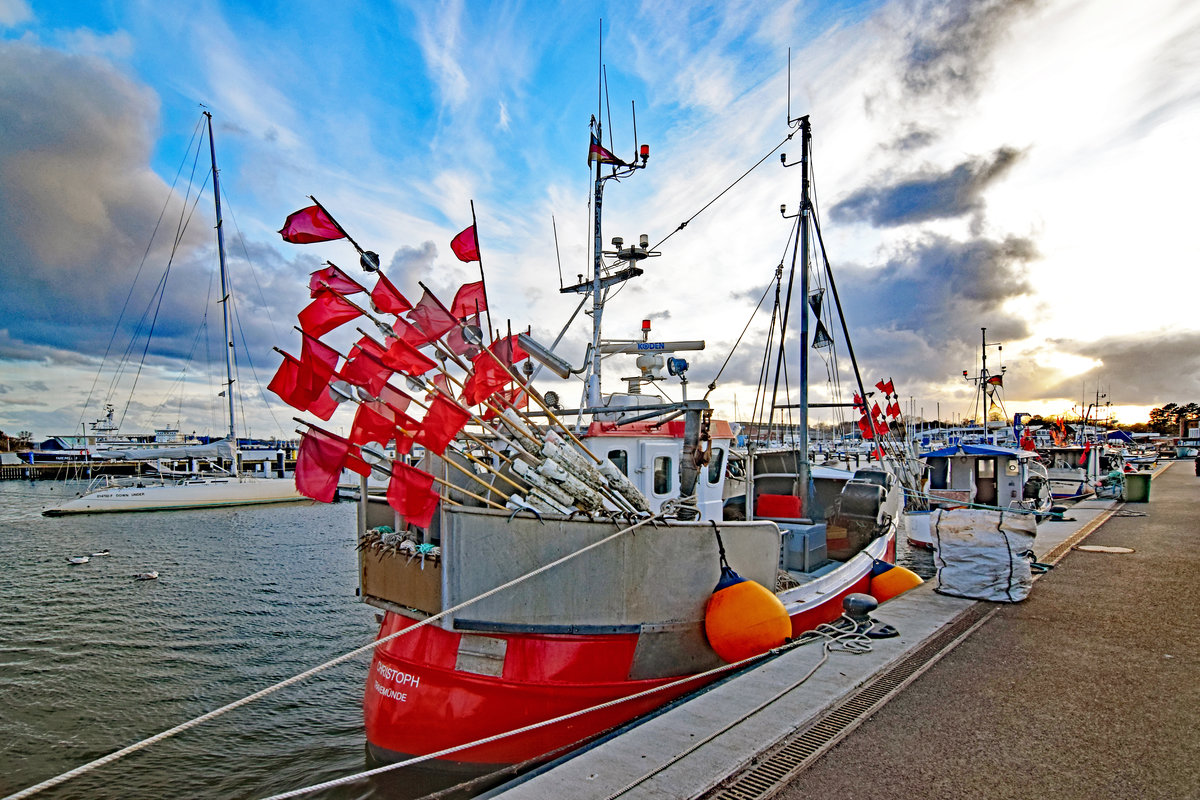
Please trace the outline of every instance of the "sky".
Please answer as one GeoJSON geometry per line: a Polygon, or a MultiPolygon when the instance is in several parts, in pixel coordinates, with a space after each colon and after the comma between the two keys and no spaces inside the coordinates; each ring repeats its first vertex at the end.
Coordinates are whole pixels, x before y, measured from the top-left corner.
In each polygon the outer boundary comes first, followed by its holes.
{"type": "MultiPolygon", "coordinates": [[[[448,242],[476,213],[493,321],[553,342],[579,298],[557,290],[590,269],[588,123],[598,109],[599,44],[606,74],[605,141],[620,157],[633,157],[635,139],[652,147],[647,168],[605,188],[603,235],[663,242],[645,272],[610,298],[604,317],[606,337],[635,338],[648,317],[657,340],[706,340],[706,350],[689,353],[689,397],[701,396],[738,339],[742,341],[709,397],[722,415],[749,416],[770,310],[751,315],[782,261],[798,199],[800,170],[780,166],[800,157],[787,117],[810,116],[817,206],[823,239],[865,382],[892,377],[906,413],[952,421],[974,415],[973,388],[961,374],[978,370],[982,327],[987,329],[989,369],[1003,365],[1006,413],[1076,414],[1097,402],[1122,422],[1144,421],[1150,407],[1200,400],[1194,189],[1200,179],[1200,5],[1186,0],[1067,0],[608,2],[39,2],[0,0],[0,431],[76,434],[111,401],[126,430],[223,431],[218,311],[203,300],[218,294],[210,190],[187,150],[205,107],[213,114],[228,249],[239,327],[240,429],[256,436],[294,436],[293,411],[261,391],[280,362],[272,347],[298,352],[295,315],[307,301],[306,275],[328,260],[361,275],[346,242],[290,246],[276,234],[288,214],[318,198],[362,246],[380,253],[387,276],[415,300],[422,281],[445,300],[479,272],[454,258],[448,242]],[[161,303],[150,299],[166,273],[161,303]],[[176,234],[184,207],[191,221],[176,234]]],[[[582,314],[557,351],[579,365],[591,325],[582,314]]],[[[605,389],[617,389],[634,366],[609,363],[605,389]]],[[[581,386],[542,378],[572,405],[581,386]]],[[[813,351],[814,376],[826,375],[822,351],[813,351]]]]}

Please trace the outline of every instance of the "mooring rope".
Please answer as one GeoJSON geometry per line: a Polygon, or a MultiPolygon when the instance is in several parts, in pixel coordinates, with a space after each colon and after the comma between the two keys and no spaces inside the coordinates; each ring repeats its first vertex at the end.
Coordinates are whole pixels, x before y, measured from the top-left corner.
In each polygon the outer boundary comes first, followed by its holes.
{"type": "Polygon", "coordinates": [[[171,728],[8,796],[2,800],[21,800],[58,785],[178,734],[299,682],[409,633],[556,567],[570,560],[664,516],[661,512],[639,521],[587,546],[436,614],[421,620],[406,628],[362,646],[317,666],[171,728]]]}

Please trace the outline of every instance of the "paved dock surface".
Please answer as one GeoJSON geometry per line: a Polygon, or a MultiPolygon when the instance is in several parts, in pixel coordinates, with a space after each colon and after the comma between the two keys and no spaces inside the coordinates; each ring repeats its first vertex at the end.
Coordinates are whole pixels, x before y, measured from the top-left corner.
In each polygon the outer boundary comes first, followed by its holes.
{"type": "Polygon", "coordinates": [[[1117,555],[1073,551],[1037,583],[1029,598],[1021,604],[1001,607],[985,624],[797,778],[776,798],[871,798],[1200,798],[1200,537],[1200,481],[1189,462],[1177,462],[1153,479],[1149,503],[1127,504],[1087,539],[1086,544],[1134,548],[1133,554],[1117,555]]]}
{"type": "Polygon", "coordinates": [[[1152,483],[1150,503],[1120,505],[1114,501],[1091,500],[1072,506],[1064,521],[1040,525],[1036,550],[1042,559],[1068,552],[1055,569],[1038,580],[1029,599],[1018,605],[989,604],[937,595],[932,581],[882,606],[874,616],[899,628],[901,637],[876,642],[872,652],[857,656],[835,653],[822,665],[820,648],[806,646],[789,652],[570,758],[484,795],[512,800],[548,798],[692,798],[708,796],[759,760],[765,750],[802,732],[882,676],[893,673],[915,652],[955,635],[976,617],[985,619],[969,636],[788,783],[775,797],[898,798],[1200,798],[1200,668],[1200,628],[1195,588],[1200,572],[1198,503],[1200,482],[1186,461],[1161,472],[1152,483]],[[1086,536],[1088,543],[1134,547],[1134,554],[1112,555],[1065,550],[1086,536]]]}

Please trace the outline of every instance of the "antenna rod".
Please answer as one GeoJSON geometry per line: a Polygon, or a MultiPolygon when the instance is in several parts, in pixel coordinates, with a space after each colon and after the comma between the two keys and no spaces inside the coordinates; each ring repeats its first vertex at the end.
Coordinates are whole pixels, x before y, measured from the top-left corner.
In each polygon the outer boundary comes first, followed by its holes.
{"type": "Polygon", "coordinates": [[[491,332],[490,303],[488,300],[480,244],[480,238],[477,223],[473,199],[470,202],[472,214],[472,226],[477,254],[484,298],[485,310],[488,323],[489,337],[489,341],[492,341],[491,332]]]}

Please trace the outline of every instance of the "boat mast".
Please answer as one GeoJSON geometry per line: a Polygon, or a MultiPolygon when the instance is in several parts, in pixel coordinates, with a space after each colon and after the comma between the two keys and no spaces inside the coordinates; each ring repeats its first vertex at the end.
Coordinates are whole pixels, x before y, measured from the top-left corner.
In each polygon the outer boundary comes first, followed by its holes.
{"type": "Polygon", "coordinates": [[[205,111],[209,136],[216,224],[216,229],[220,269],[221,301],[223,312],[223,329],[224,333],[227,377],[225,394],[228,402],[228,438],[233,449],[232,473],[236,476],[239,470],[239,458],[235,427],[235,410],[233,386],[234,382],[235,360],[234,343],[231,334],[231,309],[223,235],[223,230],[218,172],[212,126],[212,116],[210,112],[205,111]]]}
{"type": "Polygon", "coordinates": [[[803,513],[809,513],[811,508],[808,425],[809,409],[809,298],[810,289],[809,270],[809,243],[812,207],[810,183],[809,160],[811,129],[809,118],[806,114],[801,118],[802,144],[802,191],[800,212],[799,243],[801,266],[801,287],[800,298],[802,305],[800,356],[800,421],[799,454],[797,473],[801,491],[803,513]]]}
{"type": "MultiPolygon", "coordinates": [[[[593,206],[594,217],[593,222],[593,272],[591,284],[593,329],[592,336],[592,363],[587,382],[587,390],[586,405],[593,408],[601,406],[601,358],[600,341],[604,303],[601,284],[602,272],[602,234],[601,227],[604,180],[601,173],[603,165],[601,159],[596,159],[595,168],[593,206]]],[[[596,138],[602,142],[602,124],[597,120],[596,127],[596,138]]]]}

